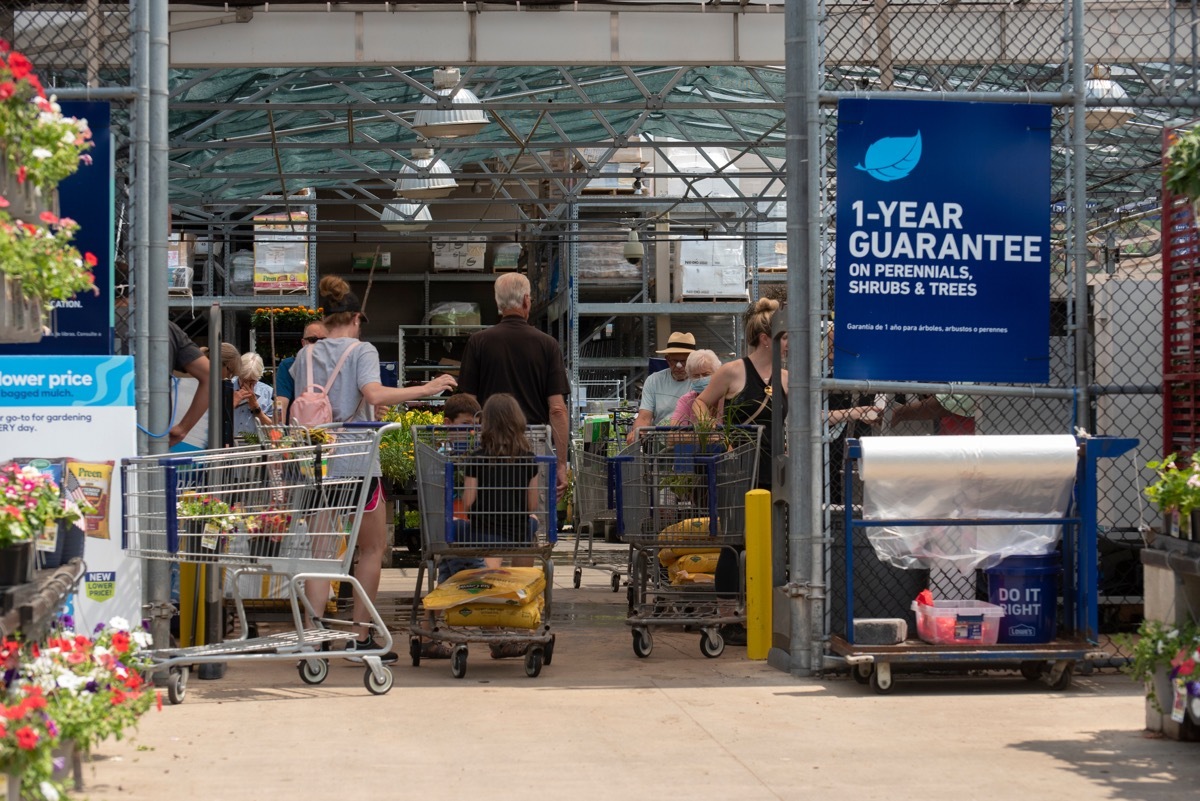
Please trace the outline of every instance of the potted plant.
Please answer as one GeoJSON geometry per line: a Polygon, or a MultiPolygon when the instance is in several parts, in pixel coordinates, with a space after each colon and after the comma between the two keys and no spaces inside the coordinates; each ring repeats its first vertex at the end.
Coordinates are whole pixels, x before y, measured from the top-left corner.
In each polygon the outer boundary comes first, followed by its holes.
{"type": "Polygon", "coordinates": [[[424,410],[410,410],[403,406],[395,406],[388,410],[382,418],[386,423],[401,423],[403,428],[386,432],[380,443],[380,460],[381,472],[391,485],[388,489],[389,496],[394,498],[415,480],[415,447],[412,436],[412,426],[442,425],[444,416],[439,412],[424,410]]]}
{"type": "Polygon", "coordinates": [[[1200,126],[1183,130],[1176,130],[1171,133],[1171,143],[1164,157],[1163,169],[1164,185],[1168,192],[1186,198],[1194,202],[1200,198],[1200,126]]]}
{"type": "Polygon", "coordinates": [[[1200,455],[1195,454],[1186,462],[1182,462],[1173,452],[1160,461],[1151,461],[1146,464],[1148,468],[1155,471],[1157,477],[1144,489],[1144,494],[1167,518],[1167,531],[1184,539],[1193,539],[1192,512],[1200,507],[1200,455]]]}
{"type": "Polygon", "coordinates": [[[60,794],[53,780],[54,766],[54,753],[59,744],[59,731],[56,723],[48,711],[48,702],[39,686],[20,681],[9,686],[7,695],[0,704],[0,770],[7,774],[7,798],[58,800],[60,794]]]}
{"type": "Polygon", "coordinates": [[[47,475],[30,466],[21,467],[11,462],[0,467],[0,586],[11,586],[31,581],[34,543],[40,533],[51,527],[57,527],[60,520],[72,522],[82,516],[80,508],[69,500],[62,497],[59,486],[47,475]]]}
{"type": "Polygon", "coordinates": [[[1176,625],[1146,618],[1140,625],[1135,637],[1123,636],[1121,645],[1131,653],[1130,663],[1123,670],[1144,685],[1147,701],[1157,713],[1166,714],[1170,712],[1177,694],[1189,699],[1200,697],[1200,629],[1194,621],[1176,625]]]}

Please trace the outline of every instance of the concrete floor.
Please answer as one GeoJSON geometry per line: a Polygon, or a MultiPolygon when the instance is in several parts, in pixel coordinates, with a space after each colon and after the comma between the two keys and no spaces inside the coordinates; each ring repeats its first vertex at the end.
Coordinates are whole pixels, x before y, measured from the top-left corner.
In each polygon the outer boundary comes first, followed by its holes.
{"type": "MultiPolygon", "coordinates": [[[[901,675],[891,695],[880,696],[846,678],[798,679],[744,658],[746,649],[729,647],[719,660],[701,657],[696,633],[658,633],[649,659],[635,658],[624,618],[624,593],[611,593],[606,573],[585,570],[583,589],[573,589],[569,564],[556,572],[556,647],[553,661],[536,680],[526,677],[521,660],[491,660],[484,648],[473,651],[464,680],[452,679],[447,660],[397,663],[394,688],[387,696],[370,696],[362,686],[363,668],[333,659],[328,680],[316,687],[301,683],[293,662],[231,662],[223,680],[189,682],[185,703],[148,714],[133,737],[103,744],[84,768],[85,796],[93,801],[184,799],[422,799],[426,798],[553,799],[686,798],[690,801],[823,798],[947,801],[970,799],[1195,799],[1200,785],[1198,746],[1144,735],[1142,691],[1125,676],[1109,672],[1077,677],[1069,691],[1056,693],[1013,674],[948,677],[901,675]]],[[[380,610],[399,619],[416,570],[386,570],[380,610]]],[[[406,652],[402,631],[397,631],[398,651],[406,652]]]]}

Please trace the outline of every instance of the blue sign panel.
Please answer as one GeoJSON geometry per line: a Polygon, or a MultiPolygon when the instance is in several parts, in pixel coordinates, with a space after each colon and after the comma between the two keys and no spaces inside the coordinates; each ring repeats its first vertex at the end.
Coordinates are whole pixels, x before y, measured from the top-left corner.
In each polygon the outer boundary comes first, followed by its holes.
{"type": "Polygon", "coordinates": [[[839,103],[838,134],[834,373],[837,378],[951,382],[1044,383],[1049,379],[1050,138],[1051,112],[1049,106],[954,102],[850,99],[839,103]]]}
{"type": "Polygon", "coordinates": [[[0,407],[134,406],[134,359],[129,356],[55,356],[47,357],[0,357],[0,407]]]}
{"type": "Polygon", "coordinates": [[[71,218],[81,225],[72,242],[81,254],[91,252],[99,260],[93,271],[99,295],[89,292],[79,293],[73,299],[57,302],[53,318],[54,332],[36,343],[0,345],[0,354],[111,354],[113,349],[113,260],[115,252],[113,226],[113,157],[110,130],[110,105],[105,102],[60,102],[64,116],[86,119],[92,132],[94,145],[88,152],[92,163],[81,164],[79,170],[59,184],[59,206],[61,216],[71,218]]]}

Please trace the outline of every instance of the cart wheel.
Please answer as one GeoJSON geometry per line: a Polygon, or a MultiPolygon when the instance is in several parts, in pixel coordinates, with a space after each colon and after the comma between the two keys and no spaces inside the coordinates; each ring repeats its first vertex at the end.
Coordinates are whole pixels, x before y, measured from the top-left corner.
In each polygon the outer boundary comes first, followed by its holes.
{"type": "Polygon", "coordinates": [[[167,685],[169,703],[173,705],[177,705],[182,703],[186,696],[186,692],[188,673],[188,668],[172,668],[169,675],[167,685]]]}
{"type": "Polygon", "coordinates": [[[544,647],[544,655],[543,657],[544,665],[548,666],[551,664],[555,642],[555,635],[552,634],[550,640],[544,647]]]}
{"type": "Polygon", "coordinates": [[[870,685],[873,691],[878,694],[887,694],[891,692],[894,686],[890,663],[878,663],[870,675],[870,685]]]}
{"type": "Polygon", "coordinates": [[[1048,683],[1051,690],[1056,692],[1065,691],[1071,686],[1074,666],[1074,662],[1066,662],[1058,676],[1054,678],[1054,670],[1052,669],[1048,683]]]}
{"type": "Polygon", "coordinates": [[[467,661],[468,651],[466,646],[460,645],[454,648],[451,657],[451,673],[453,677],[460,679],[464,678],[466,674],[467,661]]]}
{"type": "Polygon", "coordinates": [[[621,575],[618,573],[613,573],[611,577],[611,588],[614,593],[618,592],[620,588],[621,582],[621,575]]]}
{"type": "Polygon", "coordinates": [[[377,678],[374,672],[368,667],[364,672],[364,685],[369,692],[374,695],[383,695],[390,691],[394,683],[394,677],[390,669],[384,667],[382,671],[383,678],[377,678]]]}
{"type": "Polygon", "coordinates": [[[712,658],[720,657],[725,648],[725,641],[719,633],[702,632],[700,640],[700,648],[701,652],[705,657],[712,658]]]}
{"type": "Polygon", "coordinates": [[[1027,681],[1036,681],[1041,678],[1043,670],[1043,663],[1036,661],[1025,661],[1020,664],[1020,673],[1027,681]]]}
{"type": "Polygon", "coordinates": [[[420,667],[422,647],[420,638],[410,638],[410,655],[413,667],[420,667]]]}
{"type": "Polygon", "coordinates": [[[872,663],[859,663],[852,666],[851,674],[853,678],[858,684],[865,685],[869,683],[873,670],[872,663]]]}
{"type": "Polygon", "coordinates": [[[314,685],[321,684],[328,677],[329,665],[327,659],[308,659],[298,662],[298,671],[301,679],[305,684],[314,685]]]}
{"type": "Polygon", "coordinates": [[[648,630],[644,630],[634,629],[632,633],[633,643],[633,650],[636,656],[640,658],[645,658],[649,656],[653,649],[653,640],[648,630]]]}
{"type": "Polygon", "coordinates": [[[529,649],[525,656],[525,671],[528,677],[533,678],[537,678],[541,671],[543,663],[543,649],[537,645],[529,649]]]}
{"type": "Polygon", "coordinates": [[[579,589],[581,585],[582,573],[582,568],[575,567],[573,574],[573,585],[575,589],[579,589]]]}

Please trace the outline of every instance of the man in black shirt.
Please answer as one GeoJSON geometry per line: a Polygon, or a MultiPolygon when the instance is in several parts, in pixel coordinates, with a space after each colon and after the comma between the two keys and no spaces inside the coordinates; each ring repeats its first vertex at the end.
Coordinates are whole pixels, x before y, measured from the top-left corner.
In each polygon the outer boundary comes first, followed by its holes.
{"type": "Polygon", "coordinates": [[[498,278],[495,285],[495,296],[501,319],[498,324],[471,336],[465,347],[459,379],[459,390],[474,396],[482,406],[491,394],[508,393],[514,395],[530,425],[550,424],[557,458],[556,484],[560,495],[567,486],[568,416],[564,396],[570,391],[561,352],[556,340],[529,324],[528,319],[531,307],[530,285],[526,277],[518,273],[506,273],[498,278]]]}

